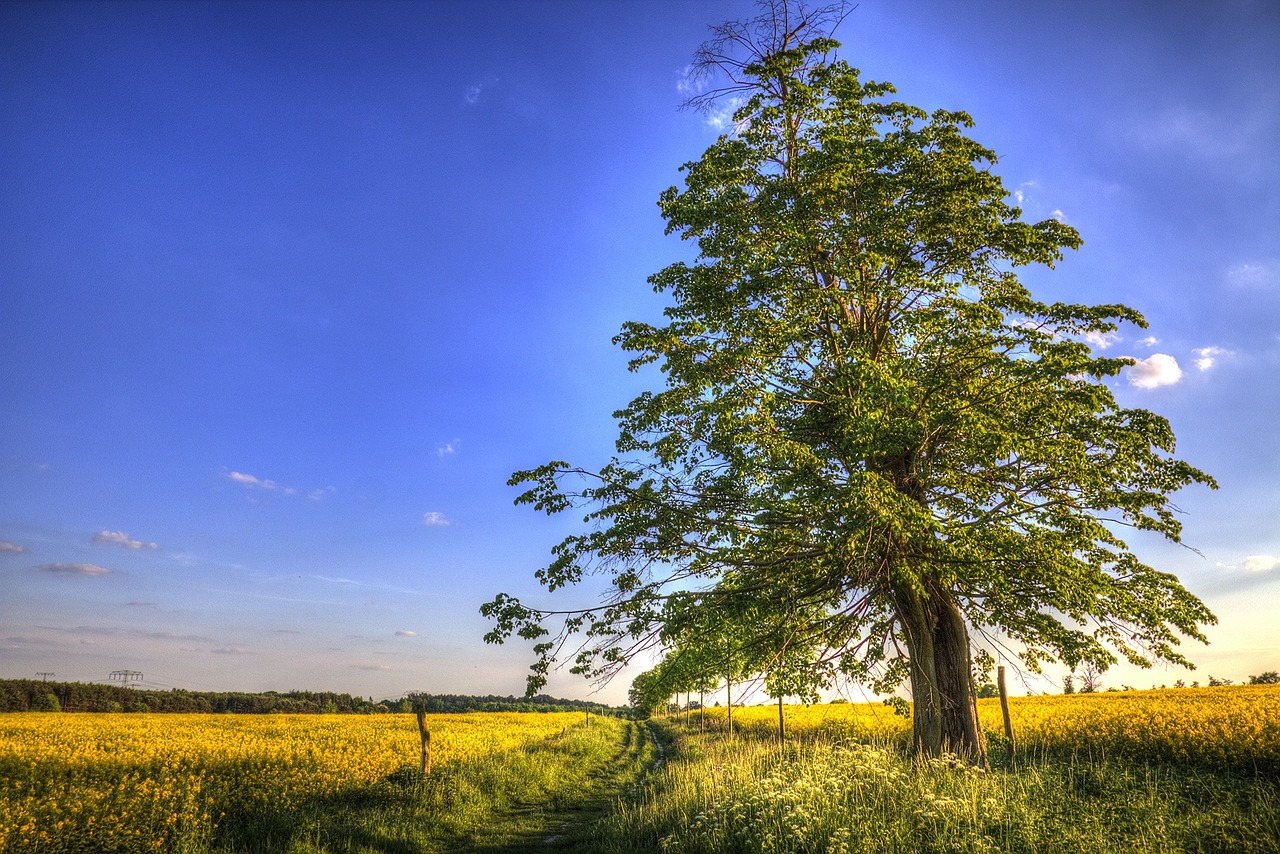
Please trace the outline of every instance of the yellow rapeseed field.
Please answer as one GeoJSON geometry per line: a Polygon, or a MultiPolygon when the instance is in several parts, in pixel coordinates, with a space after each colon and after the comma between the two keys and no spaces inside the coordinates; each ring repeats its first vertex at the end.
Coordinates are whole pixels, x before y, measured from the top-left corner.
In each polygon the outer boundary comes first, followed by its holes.
{"type": "MultiPolygon", "coordinates": [[[[1011,718],[1019,751],[1028,754],[1069,754],[1247,769],[1280,769],[1280,685],[1228,686],[1010,698],[1011,718]]],[[[785,707],[786,729],[799,736],[813,735],[862,741],[906,739],[911,722],[881,703],[840,703],[785,707]]],[[[773,705],[734,708],[734,728],[763,737],[777,730],[777,706],[773,705]]],[[[980,722],[989,734],[1004,732],[998,699],[978,700],[980,722]]],[[[726,708],[707,708],[707,727],[720,730],[725,726],[726,708]]],[[[695,731],[699,725],[699,712],[693,711],[691,722],[695,731]]]]}
{"type": "MultiPolygon", "coordinates": [[[[406,765],[416,765],[421,745],[413,715],[337,716],[297,715],[250,716],[173,714],[0,713],[0,851],[199,850],[210,842],[221,818],[231,810],[264,806],[285,812],[305,801],[375,781],[406,765]]],[[[550,713],[480,713],[430,716],[433,765],[439,767],[477,756],[505,751],[545,737],[583,719],[579,712],[550,713]]]]}

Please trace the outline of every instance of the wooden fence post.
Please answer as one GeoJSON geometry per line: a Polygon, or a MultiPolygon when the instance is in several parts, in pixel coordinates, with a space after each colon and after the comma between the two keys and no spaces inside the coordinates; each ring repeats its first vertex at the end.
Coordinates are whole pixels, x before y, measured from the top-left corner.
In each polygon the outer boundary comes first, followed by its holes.
{"type": "Polygon", "coordinates": [[[1004,729],[1007,741],[1007,759],[1012,763],[1015,753],[1015,742],[1009,709],[1004,666],[999,666],[997,676],[999,697],[1003,719],[1004,729]]]}
{"type": "Polygon", "coordinates": [[[416,714],[421,740],[421,772],[424,776],[429,774],[431,769],[431,759],[430,742],[431,736],[430,731],[426,724],[425,715],[425,711],[419,709],[416,714]]]}
{"type": "Polygon", "coordinates": [[[729,736],[733,736],[733,723],[732,712],[733,708],[732,697],[732,679],[727,677],[726,682],[727,716],[727,732],[729,736]]]}

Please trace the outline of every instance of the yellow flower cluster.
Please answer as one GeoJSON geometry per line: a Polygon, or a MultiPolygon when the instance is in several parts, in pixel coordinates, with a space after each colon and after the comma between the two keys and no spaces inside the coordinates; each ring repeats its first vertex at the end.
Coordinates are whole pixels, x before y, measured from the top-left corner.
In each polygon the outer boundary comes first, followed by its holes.
{"type": "MultiPolygon", "coordinates": [[[[1173,762],[1246,770],[1280,769],[1280,685],[1229,686],[1010,698],[1011,721],[1020,753],[1109,757],[1146,761],[1173,762]]],[[[785,707],[786,730],[803,737],[820,735],[830,739],[895,740],[908,738],[911,722],[881,703],[841,703],[785,707]]],[[[777,705],[734,708],[734,729],[760,738],[777,732],[777,705]]],[[[1004,733],[1001,712],[997,699],[978,700],[979,721],[987,733],[1004,733]]],[[[724,730],[727,709],[718,707],[706,709],[707,729],[724,730]]],[[[689,716],[693,731],[699,729],[699,710],[689,716]]]]}
{"type": "MultiPolygon", "coordinates": [[[[1242,685],[1011,698],[1010,703],[1014,731],[1020,750],[1061,755],[1073,752],[1094,757],[1107,756],[1137,760],[1184,763],[1243,770],[1280,769],[1280,685],[1242,685]]],[[[1003,731],[998,700],[979,700],[979,718],[988,732],[1003,731]]]]}
{"type": "MultiPolygon", "coordinates": [[[[0,851],[164,851],[205,848],[225,813],[258,805],[284,811],[306,800],[377,780],[406,765],[416,766],[420,750],[417,724],[410,715],[344,716],[286,715],[261,716],[144,714],[0,713],[0,851]]],[[[555,713],[481,713],[428,716],[434,767],[511,749],[558,732],[583,718],[578,712],[555,713]]]]}

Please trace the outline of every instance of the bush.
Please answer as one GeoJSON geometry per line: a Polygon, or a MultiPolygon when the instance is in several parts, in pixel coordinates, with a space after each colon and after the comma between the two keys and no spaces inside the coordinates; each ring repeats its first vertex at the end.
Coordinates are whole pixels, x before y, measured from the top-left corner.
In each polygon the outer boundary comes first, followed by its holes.
{"type": "Polygon", "coordinates": [[[36,695],[33,699],[30,707],[32,711],[51,712],[57,712],[61,711],[61,705],[56,696],[50,692],[45,692],[36,695]]]}

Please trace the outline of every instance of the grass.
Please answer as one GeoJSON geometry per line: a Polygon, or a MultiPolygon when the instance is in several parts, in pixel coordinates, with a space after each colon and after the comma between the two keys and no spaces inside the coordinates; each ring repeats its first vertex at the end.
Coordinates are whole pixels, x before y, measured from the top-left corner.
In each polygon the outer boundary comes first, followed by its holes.
{"type": "Polygon", "coordinates": [[[184,854],[409,854],[544,851],[560,854],[636,854],[652,852],[1162,852],[1280,853],[1280,689],[1247,687],[1136,693],[1085,698],[1027,698],[1014,709],[1020,749],[1016,765],[1005,766],[998,739],[992,739],[993,772],[983,772],[945,760],[913,761],[903,750],[906,721],[875,705],[788,708],[788,740],[778,744],[772,709],[734,711],[742,731],[730,737],[709,712],[705,735],[675,719],[644,723],[594,717],[589,728],[576,716],[563,727],[547,716],[442,716],[434,729],[439,763],[427,777],[405,762],[415,756],[417,733],[410,716],[385,721],[298,719],[227,721],[192,717],[24,715],[0,719],[9,734],[0,755],[0,852],[169,851],[184,854]]]}
{"type": "Polygon", "coordinates": [[[1232,852],[1271,854],[1280,850],[1280,783],[1268,776],[1118,760],[1045,759],[988,773],[943,760],[914,763],[896,745],[830,741],[824,736],[795,740],[782,747],[767,738],[679,735],[673,737],[675,760],[650,778],[643,790],[596,825],[591,850],[599,852],[798,852],[1232,852]]]}
{"type": "Polygon", "coordinates": [[[229,854],[330,854],[458,852],[578,851],[581,827],[599,817],[653,759],[655,748],[648,727],[640,723],[596,718],[590,727],[576,726],[559,735],[510,752],[458,762],[423,777],[410,765],[373,784],[309,802],[290,814],[263,807],[262,811],[226,816],[213,851],[229,854]]]}

